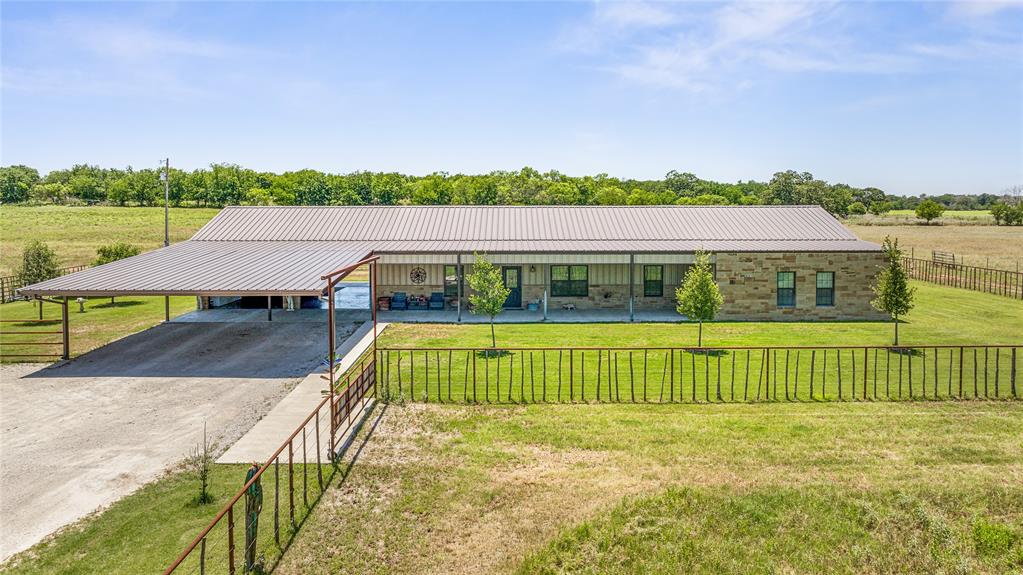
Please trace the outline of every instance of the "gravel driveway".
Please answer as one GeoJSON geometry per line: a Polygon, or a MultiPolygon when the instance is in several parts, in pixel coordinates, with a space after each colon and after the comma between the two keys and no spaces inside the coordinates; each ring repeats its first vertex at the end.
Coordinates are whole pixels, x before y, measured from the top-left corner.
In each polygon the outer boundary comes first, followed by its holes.
{"type": "MultiPolygon", "coordinates": [[[[125,338],[68,362],[49,367],[37,364],[4,364],[0,371],[0,561],[37,542],[54,531],[135,490],[181,460],[201,438],[203,422],[223,450],[229,446],[289,392],[301,377],[317,369],[324,350],[325,330],[313,323],[168,323],[125,338]]],[[[354,330],[353,325],[339,325],[340,337],[354,330]]]]}

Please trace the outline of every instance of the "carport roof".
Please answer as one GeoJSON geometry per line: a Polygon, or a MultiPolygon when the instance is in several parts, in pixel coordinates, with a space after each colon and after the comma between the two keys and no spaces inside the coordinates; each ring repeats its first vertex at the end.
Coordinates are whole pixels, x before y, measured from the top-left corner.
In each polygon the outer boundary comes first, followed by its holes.
{"type": "Polygon", "coordinates": [[[320,295],[327,283],[320,277],[329,272],[357,264],[370,255],[364,247],[338,242],[211,242],[190,240],[143,254],[56,278],[22,288],[19,292],[28,296],[64,295],[69,296],[158,295],[320,295]]]}

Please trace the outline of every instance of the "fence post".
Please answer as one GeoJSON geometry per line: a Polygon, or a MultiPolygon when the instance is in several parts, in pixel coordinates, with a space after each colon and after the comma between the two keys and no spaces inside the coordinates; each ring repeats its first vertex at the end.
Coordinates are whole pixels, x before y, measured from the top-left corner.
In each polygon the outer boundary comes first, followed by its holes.
{"type": "MultiPolygon", "coordinates": [[[[70,357],[69,334],[68,296],[64,296],[61,312],[62,316],[62,359],[66,360],[70,357]]],[[[42,302],[40,300],[40,308],[42,302]]]]}

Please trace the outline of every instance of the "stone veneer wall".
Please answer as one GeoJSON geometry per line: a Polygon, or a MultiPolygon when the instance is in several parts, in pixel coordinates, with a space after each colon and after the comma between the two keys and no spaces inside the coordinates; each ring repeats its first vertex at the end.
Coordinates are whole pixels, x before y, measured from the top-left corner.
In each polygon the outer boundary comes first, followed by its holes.
{"type": "MultiPolygon", "coordinates": [[[[880,252],[858,253],[844,252],[794,253],[716,253],[716,277],[725,302],[718,319],[733,320],[884,320],[885,316],[870,306],[874,277],[885,260],[880,252]],[[794,271],[796,275],[796,308],[777,308],[776,275],[778,271],[794,271]],[[835,271],[835,307],[816,307],[816,275],[818,271],[835,271]]],[[[582,309],[605,309],[628,310],[628,264],[590,264],[590,289],[587,297],[550,297],[548,306],[558,310],[563,304],[572,303],[582,309]]],[[[433,264],[422,265],[427,272],[427,281],[420,285],[405,283],[412,265],[402,264],[394,265],[382,264],[377,294],[386,296],[400,290],[411,295],[428,295],[435,291],[443,291],[442,266],[433,264]]],[[[634,289],[636,310],[675,309],[674,292],[679,283],[685,266],[678,264],[665,264],[663,297],[643,297],[642,265],[637,264],[635,274],[636,284],[634,289]]],[[[542,298],[546,286],[546,272],[538,264],[531,273],[528,264],[523,264],[522,304],[542,298]]],[[[466,265],[465,274],[471,273],[471,266],[466,265]]]]}
{"type": "Polygon", "coordinates": [[[845,252],[787,253],[717,253],[717,278],[724,300],[719,319],[811,320],[884,320],[886,315],[873,309],[870,303],[874,296],[871,286],[879,269],[885,262],[883,253],[877,252],[857,253],[845,252]],[[796,304],[794,308],[777,308],[777,271],[795,271],[796,283],[796,304]],[[835,306],[816,307],[816,272],[835,272],[835,306]]]}

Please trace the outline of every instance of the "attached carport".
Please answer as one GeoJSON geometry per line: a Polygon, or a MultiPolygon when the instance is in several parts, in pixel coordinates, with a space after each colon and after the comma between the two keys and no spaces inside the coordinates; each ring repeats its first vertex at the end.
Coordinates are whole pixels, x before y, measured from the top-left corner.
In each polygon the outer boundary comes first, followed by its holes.
{"type": "MultiPolygon", "coordinates": [[[[328,318],[334,319],[334,290],[337,283],[361,266],[369,265],[370,302],[375,301],[376,258],[372,256],[368,246],[360,242],[302,241],[228,241],[193,239],[150,252],[24,287],[18,291],[23,296],[54,302],[62,306],[63,360],[69,357],[68,303],[74,297],[148,296],[251,297],[294,297],[309,296],[327,299],[328,318]]],[[[328,334],[334,332],[334,321],[327,321],[328,334]]],[[[334,340],[331,336],[329,353],[333,354],[334,340]]],[[[268,319],[272,319],[272,311],[268,305],[268,319]]],[[[374,321],[376,316],[375,307],[371,305],[374,321]]],[[[164,319],[169,320],[169,305],[164,319]]]]}

